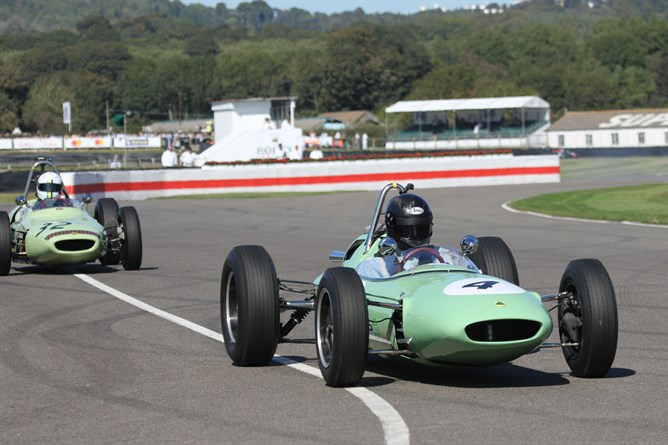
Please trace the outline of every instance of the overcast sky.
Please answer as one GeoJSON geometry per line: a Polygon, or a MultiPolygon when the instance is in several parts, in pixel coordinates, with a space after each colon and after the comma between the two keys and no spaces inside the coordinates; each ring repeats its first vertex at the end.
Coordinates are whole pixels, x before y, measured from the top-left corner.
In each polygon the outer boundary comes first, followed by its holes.
{"type": "MultiPolygon", "coordinates": [[[[365,0],[361,1],[341,0],[265,0],[270,6],[277,9],[286,10],[294,7],[306,10],[312,13],[319,12],[329,14],[355,10],[357,7],[361,7],[365,13],[377,13],[386,12],[406,14],[412,14],[418,12],[423,8],[430,9],[436,7],[451,10],[460,8],[466,5],[485,4],[493,3],[502,4],[514,3],[514,0],[482,0],[478,1],[464,0],[438,0],[434,1],[416,0],[365,0]]],[[[219,3],[223,3],[230,9],[234,9],[243,1],[220,0],[181,0],[184,4],[197,3],[212,7],[219,3]]]]}

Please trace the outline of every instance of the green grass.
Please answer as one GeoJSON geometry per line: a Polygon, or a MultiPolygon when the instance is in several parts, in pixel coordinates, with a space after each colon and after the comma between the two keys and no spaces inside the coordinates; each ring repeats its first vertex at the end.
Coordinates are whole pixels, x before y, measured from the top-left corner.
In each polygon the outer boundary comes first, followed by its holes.
{"type": "Polygon", "coordinates": [[[640,185],[549,194],[537,196],[510,202],[510,207],[520,210],[537,212],[556,216],[571,217],[596,220],[619,221],[629,221],[642,223],[668,225],[668,183],[640,185]]]}
{"type": "Polygon", "coordinates": [[[668,177],[668,156],[647,156],[639,157],[593,157],[571,158],[561,160],[561,178],[563,182],[587,179],[608,179],[642,177],[658,177],[664,180],[668,177]]]}

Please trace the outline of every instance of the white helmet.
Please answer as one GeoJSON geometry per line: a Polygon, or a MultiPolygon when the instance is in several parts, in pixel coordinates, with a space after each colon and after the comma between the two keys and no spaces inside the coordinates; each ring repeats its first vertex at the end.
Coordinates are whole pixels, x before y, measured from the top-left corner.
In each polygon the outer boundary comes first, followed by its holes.
{"type": "Polygon", "coordinates": [[[60,176],[54,172],[46,172],[41,174],[37,180],[37,195],[39,199],[43,200],[51,198],[59,198],[63,190],[63,182],[60,176]]]}

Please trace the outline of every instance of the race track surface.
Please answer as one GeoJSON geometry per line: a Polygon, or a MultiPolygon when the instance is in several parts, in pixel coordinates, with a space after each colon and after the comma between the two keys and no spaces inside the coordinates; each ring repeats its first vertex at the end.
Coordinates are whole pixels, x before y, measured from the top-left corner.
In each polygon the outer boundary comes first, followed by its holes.
{"type": "MultiPolygon", "coordinates": [[[[606,379],[572,378],[560,349],[552,349],[525,356],[509,364],[481,369],[431,369],[403,359],[370,358],[359,393],[326,387],[322,379],[287,365],[279,358],[268,367],[240,368],[232,365],[221,342],[123,301],[117,296],[126,296],[220,334],[219,296],[221,267],[230,248],[240,244],[260,244],[272,255],[280,278],[309,281],[329,267],[328,252],[342,249],[369,224],[378,193],[360,192],[284,198],[133,201],[119,204],[136,206],[143,230],[144,256],[142,270],[131,272],[95,264],[78,267],[76,271],[44,269],[16,264],[8,277],[0,277],[0,442],[7,444],[64,443],[71,444],[108,443],[361,444],[405,443],[420,444],[467,443],[664,443],[667,438],[668,314],[668,228],[557,220],[507,212],[500,206],[509,199],[549,192],[618,185],[621,181],[422,190],[416,185],[416,191],[428,200],[435,214],[434,241],[455,246],[464,234],[501,236],[514,252],[522,286],[544,294],[557,291],[562,272],[572,258],[599,258],[607,268],[617,291],[620,331],[616,361],[606,379]],[[363,396],[372,395],[384,403],[368,406],[363,396]]],[[[279,345],[278,355],[317,370],[312,316],[292,333],[293,342],[279,345]]]]}

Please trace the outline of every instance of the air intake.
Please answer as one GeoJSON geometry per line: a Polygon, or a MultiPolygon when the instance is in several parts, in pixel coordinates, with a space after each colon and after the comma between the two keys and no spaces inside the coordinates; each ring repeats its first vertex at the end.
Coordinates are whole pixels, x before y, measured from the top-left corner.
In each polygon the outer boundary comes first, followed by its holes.
{"type": "Polygon", "coordinates": [[[472,341],[483,342],[501,342],[525,340],[534,337],[541,327],[540,323],[535,321],[514,319],[508,320],[492,320],[479,322],[468,325],[465,329],[466,334],[472,341]]]}
{"type": "Polygon", "coordinates": [[[84,240],[65,240],[56,242],[55,245],[56,248],[61,251],[73,252],[80,251],[85,251],[91,249],[95,245],[95,241],[83,239],[84,240]]]}

